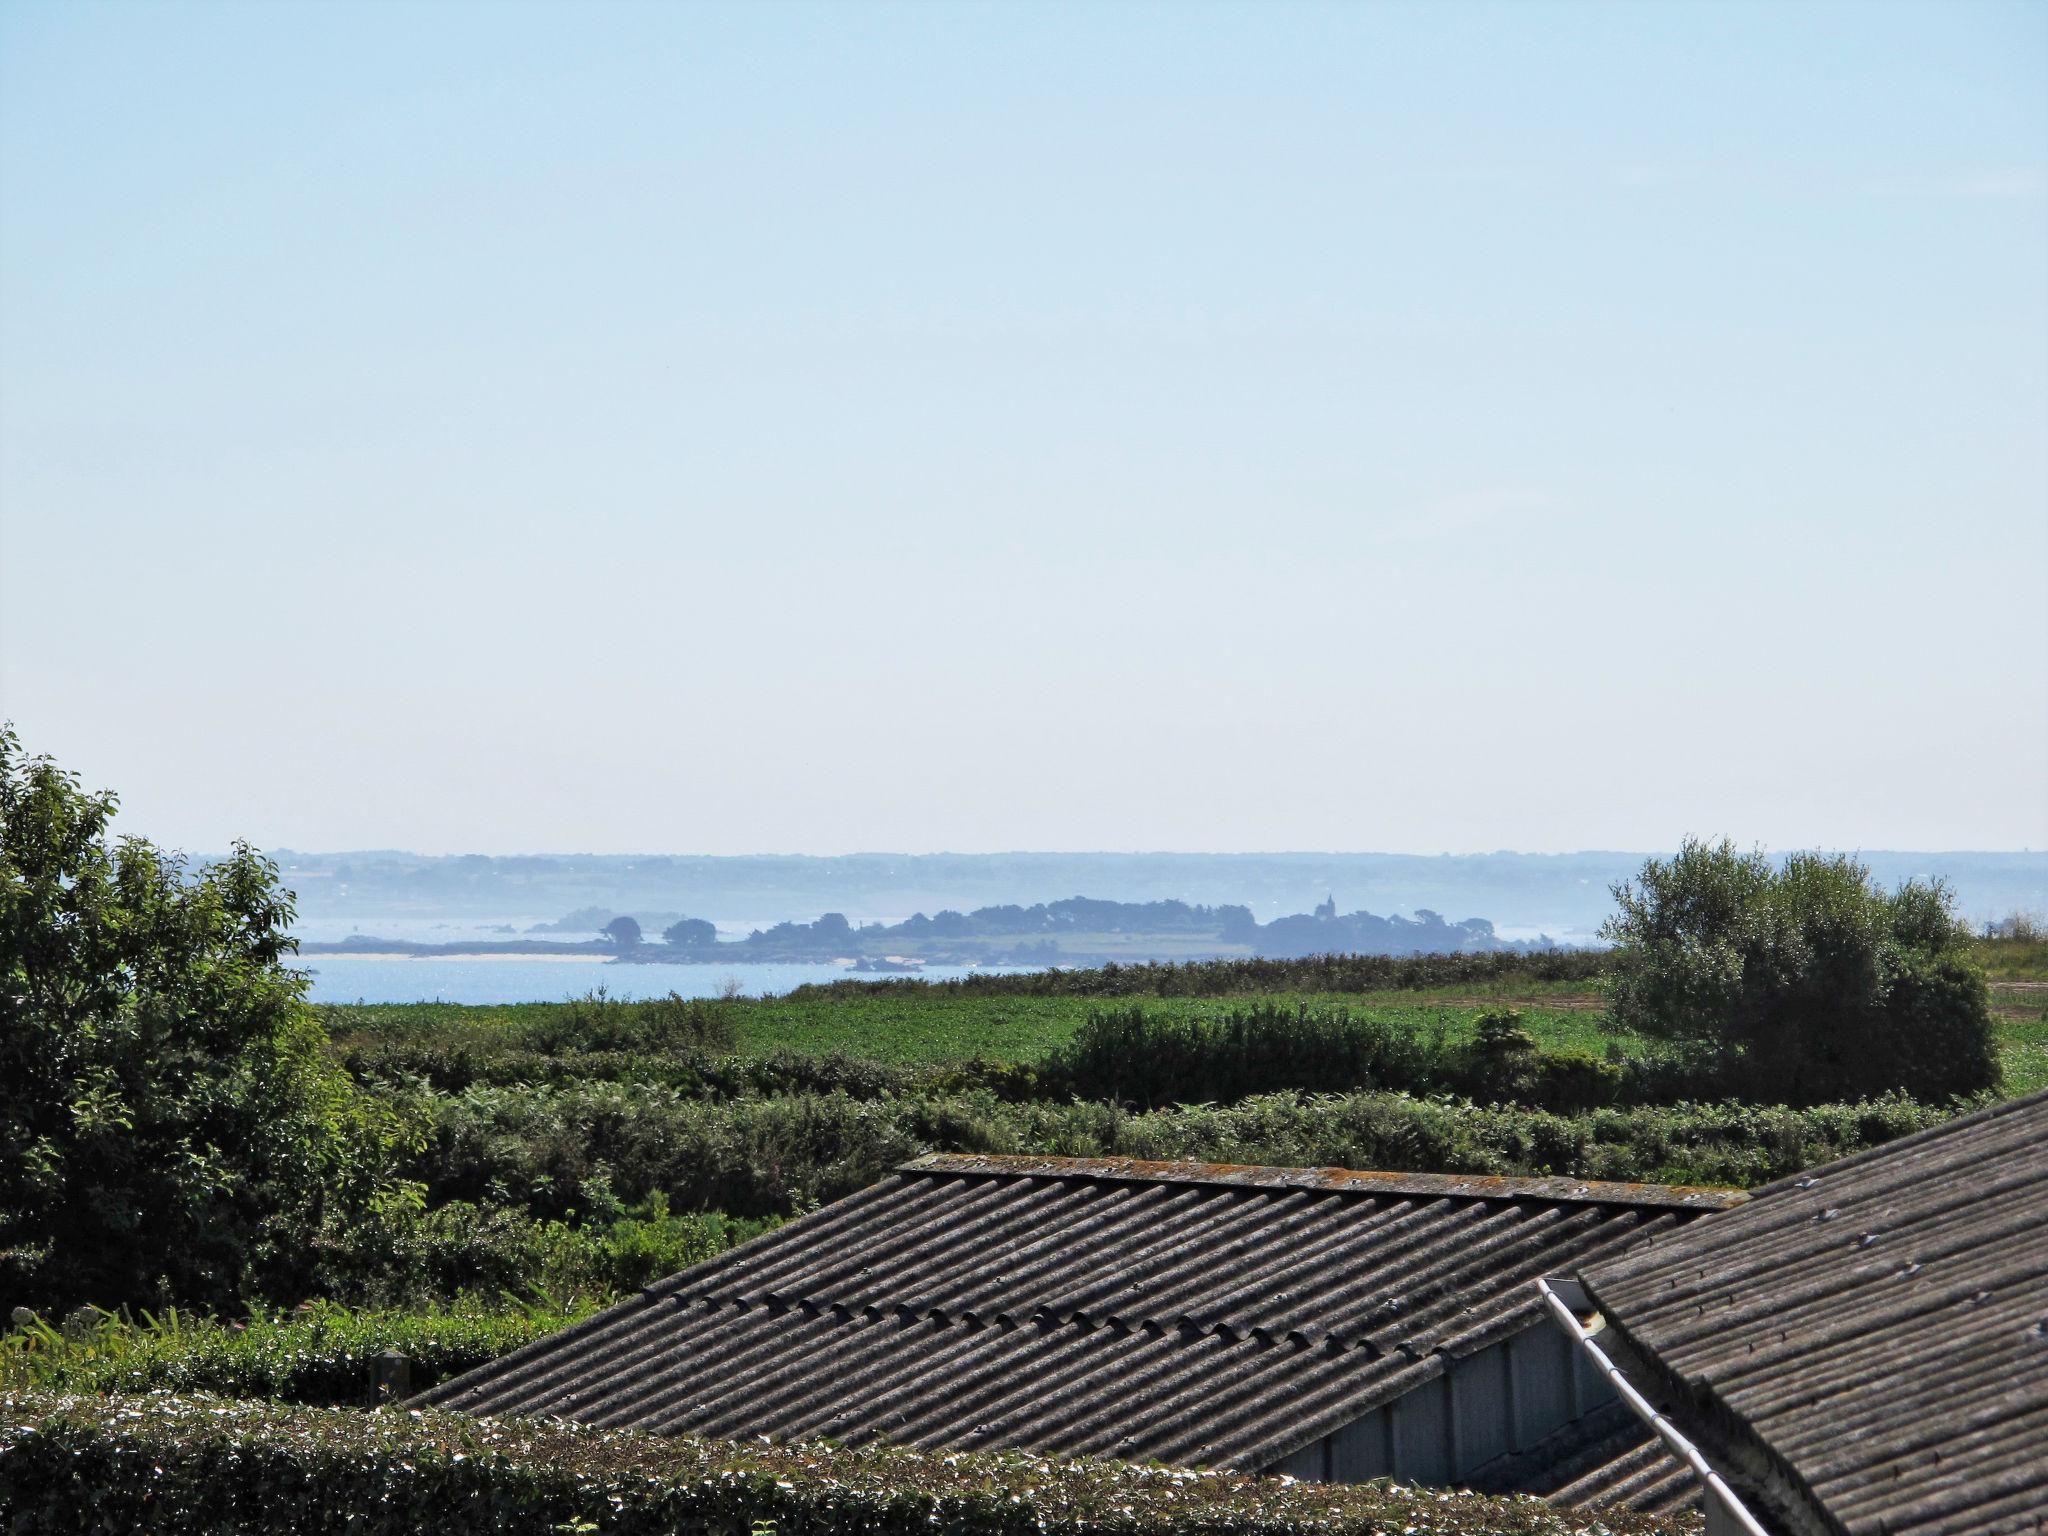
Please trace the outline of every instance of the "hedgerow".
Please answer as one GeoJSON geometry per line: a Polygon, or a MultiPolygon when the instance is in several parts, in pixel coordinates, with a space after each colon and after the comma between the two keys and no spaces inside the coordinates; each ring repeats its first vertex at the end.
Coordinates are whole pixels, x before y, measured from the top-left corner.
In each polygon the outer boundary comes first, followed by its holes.
{"type": "Polygon", "coordinates": [[[1487,1174],[1542,1174],[1750,1186],[1934,1124],[1954,1112],[1899,1096],[1802,1110],[1725,1103],[1601,1109],[1573,1115],[1395,1093],[1270,1094],[1225,1106],[1185,1106],[1140,1113],[1102,1102],[1008,1103],[985,1091],[860,1099],[842,1093],[708,1101],[645,1085],[593,1084],[561,1089],[480,1089],[436,1100],[432,1142],[414,1171],[433,1202],[501,1200],[549,1217],[575,1205],[592,1177],[628,1201],[663,1191],[678,1210],[719,1210],[750,1217],[790,1214],[860,1189],[907,1160],[931,1151],[1151,1158],[1487,1174]]]}
{"type": "Polygon", "coordinates": [[[1562,1111],[1584,1110],[1617,1102],[1660,1103],[1709,1096],[1712,1071],[1674,1072],[1670,1058],[1651,1063],[1600,1059],[1575,1051],[1542,1051],[1512,1008],[1480,1015],[1473,1039],[1453,1042],[1444,1027],[1368,1012],[1261,1001],[1232,1007],[1212,1017],[1189,1017],[1134,1005],[1093,1010],[1075,1036],[1036,1068],[1035,1096],[1108,1101],[1144,1107],[1198,1103],[1230,1103],[1261,1094],[1285,1091],[1339,1093],[1376,1089],[1459,1096],[1562,1111]]]}
{"type": "MultiPolygon", "coordinates": [[[[609,1171],[600,1164],[583,1168],[562,1191],[570,1200],[549,1202],[563,1218],[539,1218],[503,1203],[496,1190],[485,1204],[455,1198],[424,1210],[394,1204],[323,1235],[315,1271],[329,1296],[362,1305],[395,1306],[478,1292],[602,1298],[629,1292],[743,1241],[762,1230],[760,1220],[734,1219],[714,1209],[672,1213],[666,1190],[653,1187],[628,1207],[613,1193],[609,1171]]],[[[546,1188],[547,1173],[533,1174],[535,1195],[546,1188]]]]}
{"type": "Polygon", "coordinates": [[[1610,958],[1603,950],[1555,949],[1537,951],[1407,955],[1328,954],[1295,958],[1249,958],[1121,964],[1003,974],[979,972],[955,979],[842,980],[794,989],[791,998],[870,995],[911,988],[938,995],[1005,996],[1185,997],[1280,992],[1355,993],[1481,984],[1513,979],[1536,982],[1589,981],[1604,974],[1610,958]]]}
{"type": "Polygon", "coordinates": [[[771,1527],[780,1536],[1049,1536],[1053,1533],[1354,1536],[1386,1531],[1551,1536],[1670,1532],[1684,1525],[1647,1516],[1555,1510],[1537,1501],[1373,1485],[1331,1486],[1095,1461],[1061,1462],[1030,1456],[669,1439],[553,1423],[484,1420],[413,1410],[346,1411],[159,1394],[113,1399],[19,1392],[0,1395],[0,1505],[15,1532],[289,1533],[293,1536],[398,1536],[594,1532],[630,1536],[691,1532],[743,1536],[771,1527]]]}
{"type": "Polygon", "coordinates": [[[0,1387],[112,1394],[164,1389],[317,1404],[370,1404],[377,1396],[374,1362],[388,1350],[404,1354],[409,1363],[411,1390],[422,1390],[586,1317],[598,1302],[523,1304],[467,1297],[455,1305],[414,1311],[350,1310],[327,1304],[310,1305],[279,1316],[260,1312],[241,1322],[186,1317],[174,1311],[136,1319],[114,1314],[76,1314],[60,1326],[32,1316],[0,1338],[0,1387]]]}

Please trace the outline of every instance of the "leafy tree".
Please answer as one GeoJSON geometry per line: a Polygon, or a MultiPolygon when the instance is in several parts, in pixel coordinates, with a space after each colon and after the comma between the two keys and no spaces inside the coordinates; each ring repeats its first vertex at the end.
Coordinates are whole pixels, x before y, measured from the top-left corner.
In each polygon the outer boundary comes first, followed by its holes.
{"type": "Polygon", "coordinates": [[[612,919],[600,931],[613,942],[615,946],[623,950],[638,947],[642,942],[643,936],[640,924],[631,915],[623,915],[612,919]]]}
{"type": "Polygon", "coordinates": [[[225,861],[193,869],[135,836],[109,841],[116,796],[88,793],[46,757],[24,758],[14,730],[0,726],[0,1283],[13,1299],[44,1307],[182,1302],[221,1305],[306,1291],[322,1225],[378,1200],[404,1126],[361,1094],[326,1056],[320,1026],[302,1000],[303,976],[287,967],[292,897],[276,885],[276,867],[241,843],[225,861]]]}
{"type": "Polygon", "coordinates": [[[701,919],[684,918],[664,929],[662,936],[665,943],[673,947],[684,948],[695,948],[708,946],[716,942],[716,928],[711,922],[701,919]]]}
{"type": "Polygon", "coordinates": [[[1866,868],[1847,856],[1793,855],[1779,868],[1761,853],[1739,854],[1732,844],[1688,840],[1673,860],[1647,860],[1637,880],[1614,888],[1619,908],[1601,933],[1619,946],[1610,983],[1609,1018],[1624,1028],[1720,1054],[1746,1092],[1776,1102],[1813,1103],[1902,1089],[1929,1101],[1983,1090],[1999,1080],[1986,988],[1944,886],[1910,881],[1889,894],[1874,885],[1866,868]]]}

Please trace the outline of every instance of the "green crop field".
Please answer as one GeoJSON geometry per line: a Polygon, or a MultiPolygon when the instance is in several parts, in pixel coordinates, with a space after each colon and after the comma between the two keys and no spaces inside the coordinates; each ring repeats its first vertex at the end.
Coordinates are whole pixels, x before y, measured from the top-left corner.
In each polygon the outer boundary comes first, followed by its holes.
{"type": "MultiPolygon", "coordinates": [[[[819,1054],[836,1053],[913,1067],[968,1060],[1036,1062],[1069,1039],[1092,1012],[1113,1005],[1110,1000],[1078,995],[977,995],[946,992],[907,982],[865,992],[809,990],[783,998],[722,1000],[713,1005],[730,1017],[736,1049],[751,1056],[786,1050],[819,1054]]],[[[1177,1018],[1211,1018],[1265,1001],[1292,1008],[1338,1008],[1428,1030],[1440,1024],[1453,1042],[1468,1038],[1481,1014],[1507,1006],[1519,1010],[1524,1026],[1544,1048],[1602,1055],[1612,1043],[1633,1056],[1643,1047],[1639,1038],[1607,1028],[1597,993],[1583,982],[1535,982],[1524,979],[1421,991],[1244,993],[1212,997],[1142,997],[1146,1012],[1177,1018]]],[[[374,1041],[477,1039],[548,1018],[557,1004],[475,1005],[431,1004],[330,1005],[321,1010],[338,1046],[374,1041]]],[[[1997,1029],[2007,1091],[2016,1095],[2048,1086],[2048,1015],[2039,993],[2006,985],[1993,987],[1997,1029]]]]}
{"type": "MultiPolygon", "coordinates": [[[[1113,1003],[1088,996],[980,996],[942,993],[906,982],[899,987],[866,993],[804,992],[784,998],[723,1000],[715,1005],[729,1015],[739,1051],[757,1055],[781,1049],[852,1055],[911,1066],[969,1059],[1035,1061],[1070,1038],[1090,1014],[1113,1003]]],[[[1545,1047],[1599,1052],[1618,1037],[1627,1049],[1637,1042],[1608,1032],[1583,984],[1524,982],[1511,986],[1356,994],[1303,992],[1139,999],[1148,1012],[1179,1018],[1211,1018],[1264,1001],[1291,1007],[1343,1008],[1425,1028],[1441,1023],[1452,1040],[1466,1037],[1482,1013],[1511,1005],[1522,1012],[1524,1025],[1545,1047]]],[[[472,1005],[428,1003],[330,1005],[321,1010],[336,1043],[478,1036],[546,1019],[556,1004],[472,1005]]]]}

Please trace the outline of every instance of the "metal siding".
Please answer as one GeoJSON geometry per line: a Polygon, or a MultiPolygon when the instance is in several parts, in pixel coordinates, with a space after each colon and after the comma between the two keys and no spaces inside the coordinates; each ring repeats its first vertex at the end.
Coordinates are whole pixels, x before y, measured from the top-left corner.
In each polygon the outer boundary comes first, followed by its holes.
{"type": "Polygon", "coordinates": [[[1335,1432],[1328,1440],[1332,1448],[1331,1479],[1336,1482],[1355,1483],[1393,1474],[1393,1463],[1389,1409],[1380,1409],[1335,1432]]]}
{"type": "Polygon", "coordinates": [[[1517,1450],[1534,1446],[1554,1429],[1576,1417],[1572,1410],[1573,1349],[1560,1330],[1546,1326],[1531,1329],[1515,1336],[1508,1344],[1508,1363],[1514,1379],[1514,1437],[1517,1450]]]}
{"type": "Polygon", "coordinates": [[[1455,1415],[1455,1437],[1458,1463],[1453,1473],[1461,1480],[1507,1453],[1511,1447],[1510,1396],[1506,1347],[1497,1344],[1456,1363],[1449,1378],[1455,1415]]]}
{"type": "Polygon", "coordinates": [[[1329,1481],[1329,1444],[1327,1438],[1304,1447],[1285,1460],[1276,1470],[1282,1475],[1289,1476],[1305,1481],[1329,1481]]]}
{"type": "Polygon", "coordinates": [[[1583,1350],[1574,1349],[1570,1352],[1571,1386],[1571,1398],[1574,1418],[1581,1417],[1603,1404],[1616,1398],[1618,1394],[1611,1382],[1592,1364],[1583,1350]]]}
{"type": "Polygon", "coordinates": [[[1394,1475],[1401,1480],[1427,1486],[1447,1486],[1453,1480],[1452,1421],[1449,1409],[1447,1383],[1440,1377],[1397,1401],[1389,1410],[1393,1429],[1394,1475]]]}

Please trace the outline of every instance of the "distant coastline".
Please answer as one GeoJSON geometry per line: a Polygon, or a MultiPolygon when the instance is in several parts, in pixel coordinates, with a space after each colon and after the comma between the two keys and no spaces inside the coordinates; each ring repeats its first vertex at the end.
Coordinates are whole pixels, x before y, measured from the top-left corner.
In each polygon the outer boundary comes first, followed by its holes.
{"type": "MultiPolygon", "coordinates": [[[[1426,909],[1404,918],[1357,911],[1341,915],[1332,895],[1313,910],[1260,923],[1245,905],[1202,906],[1179,901],[1117,902],[1077,897],[1026,906],[1013,904],[915,914],[899,923],[852,924],[842,913],[828,912],[809,923],[779,922],[736,940],[718,940],[711,922],[680,918],[652,942],[636,918],[585,909],[570,916],[580,923],[605,922],[602,936],[570,941],[531,937],[423,942],[360,934],[339,941],[304,941],[300,954],[383,960],[548,960],[590,963],[734,966],[799,963],[836,965],[861,973],[914,973],[926,965],[1090,966],[1114,963],[1296,957],[1324,953],[1380,954],[1515,952],[1559,948],[1551,939],[1507,940],[1483,917],[1450,921],[1426,909]]],[[[561,932],[570,919],[545,927],[561,932]]]]}
{"type": "Polygon", "coordinates": [[[393,962],[426,959],[448,962],[511,962],[607,964],[620,959],[612,953],[564,952],[565,946],[509,953],[484,951],[473,944],[407,946],[401,941],[378,940],[375,948],[356,948],[343,944],[310,942],[299,945],[302,955],[327,955],[372,962],[393,962]]]}

